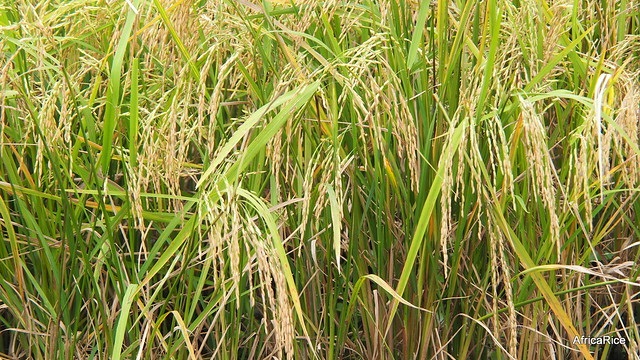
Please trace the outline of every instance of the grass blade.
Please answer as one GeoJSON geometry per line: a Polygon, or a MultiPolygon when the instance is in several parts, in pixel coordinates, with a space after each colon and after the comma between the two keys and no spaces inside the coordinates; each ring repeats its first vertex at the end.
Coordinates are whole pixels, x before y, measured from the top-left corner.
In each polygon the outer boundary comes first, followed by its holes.
{"type": "MultiPolygon", "coordinates": [[[[130,8],[112,62],[108,87],[107,92],[106,105],[103,128],[103,138],[101,158],[102,160],[102,173],[106,175],[108,172],[112,154],[112,149],[115,129],[118,121],[120,101],[121,75],[125,52],[130,38],[136,15],[133,8],[130,8]]],[[[138,8],[139,0],[132,0],[132,5],[138,8]]]]}
{"type": "Polygon", "coordinates": [[[135,301],[137,286],[136,284],[129,284],[121,301],[121,308],[119,317],[116,325],[114,345],[111,356],[112,360],[120,360],[123,343],[125,335],[128,331],[127,327],[127,323],[132,303],[135,301]]]}

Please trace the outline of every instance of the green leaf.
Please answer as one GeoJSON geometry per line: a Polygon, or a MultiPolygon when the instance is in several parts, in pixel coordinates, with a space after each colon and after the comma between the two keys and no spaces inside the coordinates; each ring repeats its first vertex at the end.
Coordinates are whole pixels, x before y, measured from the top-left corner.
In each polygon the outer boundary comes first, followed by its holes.
{"type": "Polygon", "coordinates": [[[112,360],[120,360],[124,337],[127,332],[127,323],[132,303],[134,302],[137,291],[137,284],[130,284],[126,289],[125,293],[121,301],[121,308],[117,323],[116,325],[114,345],[111,355],[112,360]]]}
{"type": "MultiPolygon", "coordinates": [[[[102,151],[101,155],[102,163],[102,173],[106,175],[108,172],[112,154],[112,150],[115,130],[119,113],[120,99],[121,73],[125,52],[130,38],[136,15],[133,8],[130,8],[112,62],[108,87],[107,92],[105,113],[104,117],[102,151]]],[[[140,0],[132,0],[133,6],[137,8],[140,0]]]]}

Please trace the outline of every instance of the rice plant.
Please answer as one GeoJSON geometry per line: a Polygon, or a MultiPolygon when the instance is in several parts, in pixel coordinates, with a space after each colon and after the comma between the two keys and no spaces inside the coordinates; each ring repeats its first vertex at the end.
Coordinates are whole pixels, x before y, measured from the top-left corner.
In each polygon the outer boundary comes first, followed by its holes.
{"type": "Polygon", "coordinates": [[[640,251],[640,2],[633,0],[406,1],[402,0],[128,0],[122,1],[0,0],[0,358],[18,359],[640,359],[640,251]]]}

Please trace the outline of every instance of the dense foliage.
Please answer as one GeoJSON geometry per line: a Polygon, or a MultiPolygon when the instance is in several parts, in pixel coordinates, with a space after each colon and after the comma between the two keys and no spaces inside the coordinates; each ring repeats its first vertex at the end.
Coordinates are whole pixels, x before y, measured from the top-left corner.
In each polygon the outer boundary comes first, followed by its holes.
{"type": "Polygon", "coordinates": [[[491,0],[483,1],[325,0],[128,0],[124,1],[0,0],[0,356],[19,359],[160,359],[207,358],[234,359],[482,359],[639,358],[640,207],[640,2],[632,0],[491,0]],[[575,336],[625,338],[625,345],[576,344],[575,336]]]}

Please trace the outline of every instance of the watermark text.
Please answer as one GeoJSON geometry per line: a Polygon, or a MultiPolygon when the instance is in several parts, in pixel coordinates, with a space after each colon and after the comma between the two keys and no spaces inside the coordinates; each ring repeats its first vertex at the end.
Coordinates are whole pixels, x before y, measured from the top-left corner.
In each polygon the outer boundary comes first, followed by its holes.
{"type": "Polygon", "coordinates": [[[614,345],[626,345],[626,338],[622,337],[618,337],[605,335],[605,336],[596,337],[576,336],[574,337],[573,342],[574,345],[578,344],[595,345],[605,345],[609,344],[614,345]]]}

